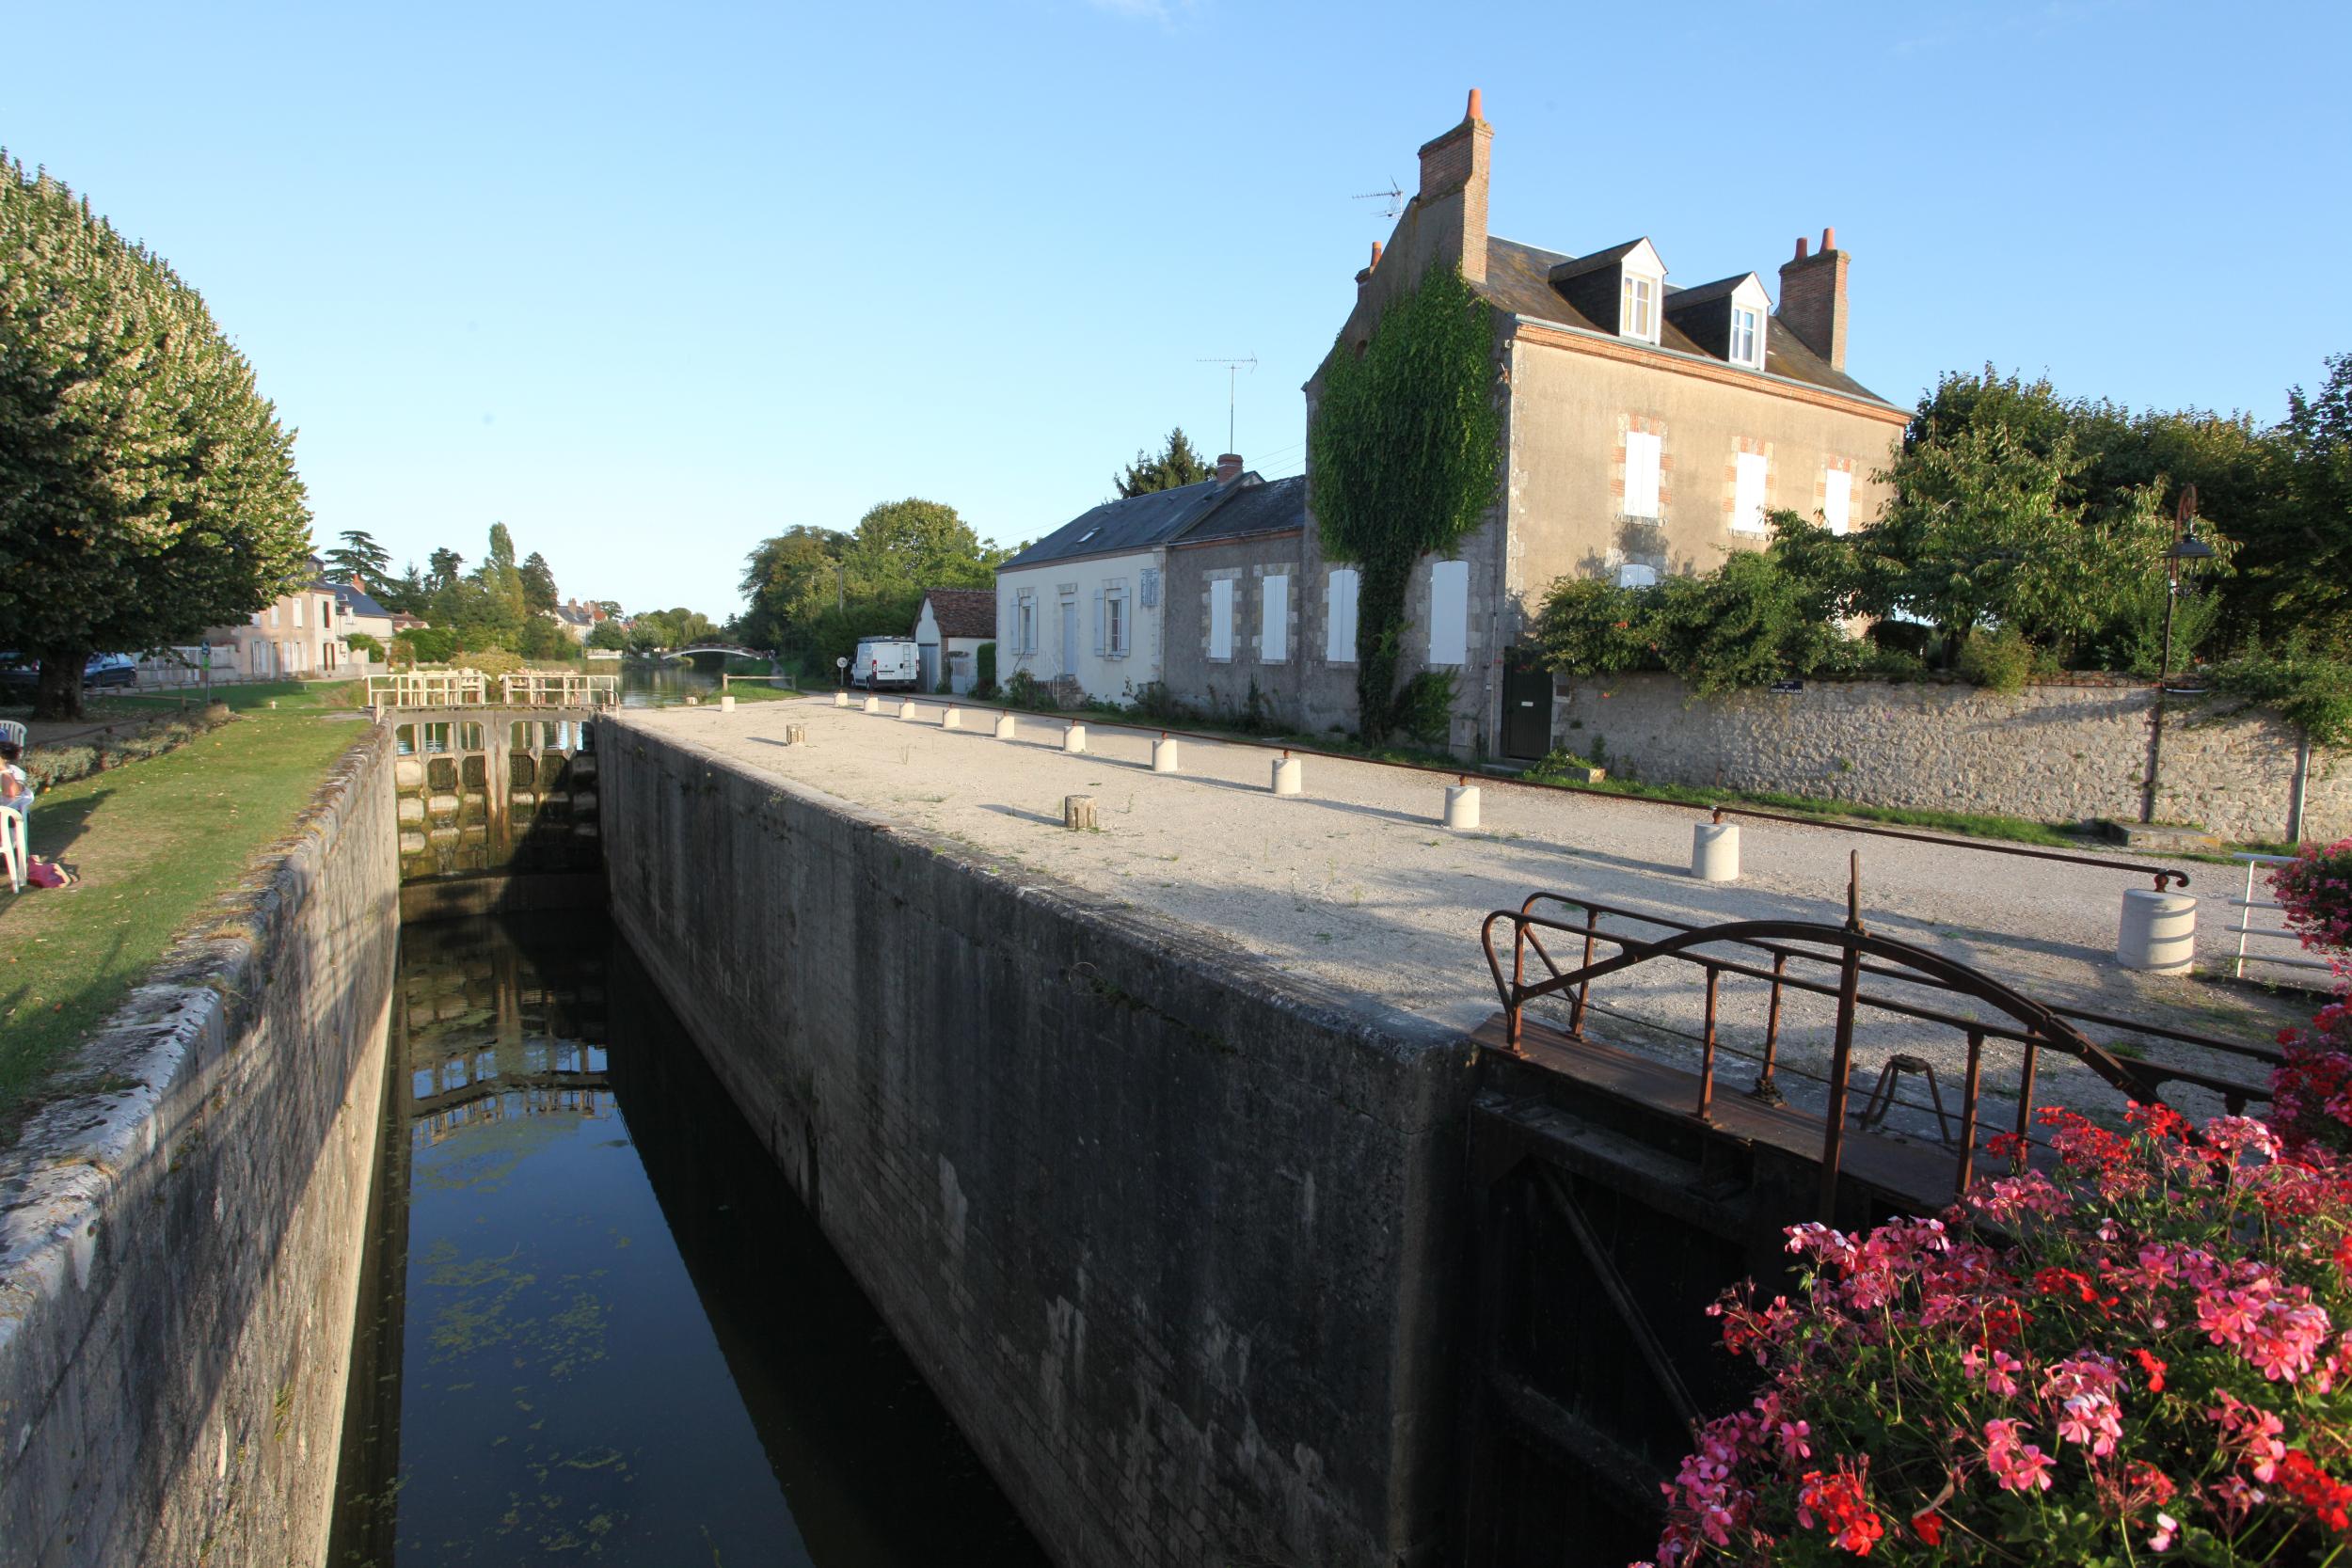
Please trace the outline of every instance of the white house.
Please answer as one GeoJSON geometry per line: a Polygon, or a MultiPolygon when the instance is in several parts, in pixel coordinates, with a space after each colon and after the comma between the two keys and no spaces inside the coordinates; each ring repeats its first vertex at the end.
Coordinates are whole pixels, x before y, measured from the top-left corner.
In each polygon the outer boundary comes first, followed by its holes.
{"type": "Polygon", "coordinates": [[[926,593],[913,634],[920,656],[921,689],[937,691],[943,669],[947,673],[950,692],[966,695],[977,685],[977,656],[979,648],[995,638],[996,594],[992,589],[933,589],[926,593]]]}
{"type": "Polygon", "coordinates": [[[1104,503],[1080,515],[1003,563],[996,572],[995,610],[997,679],[1005,683],[1023,671],[1041,683],[1066,682],[1064,696],[1132,702],[1143,687],[1165,679],[1164,585],[1168,543],[1205,516],[1243,482],[1257,483],[1231,454],[1219,459],[1218,478],[1104,503]]]}

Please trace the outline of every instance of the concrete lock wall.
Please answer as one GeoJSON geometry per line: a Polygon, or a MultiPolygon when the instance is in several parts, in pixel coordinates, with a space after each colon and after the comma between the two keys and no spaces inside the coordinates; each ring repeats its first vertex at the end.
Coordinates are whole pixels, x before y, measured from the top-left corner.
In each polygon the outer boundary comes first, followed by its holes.
{"type": "MultiPolygon", "coordinates": [[[[2085,680],[2030,685],[2015,695],[1934,683],[1810,682],[1789,694],[1752,691],[1701,700],[1671,674],[1640,673],[1558,682],[1553,719],[1554,743],[1587,756],[1599,745],[1611,772],[1647,782],[1777,791],[1864,804],[2006,815],[2044,821],[2137,820],[2148,764],[2153,691],[2146,684],[2085,680]]],[[[2195,823],[2234,842],[2285,837],[2297,774],[2297,735],[2277,717],[2224,697],[2169,699],[2155,814],[2158,821],[2195,823]]],[[[2315,750],[2305,787],[2304,838],[2327,840],[2352,832],[2352,759],[2315,750]]]]}
{"type": "Polygon", "coordinates": [[[1428,1561],[1439,1535],[1452,1407],[1444,1371],[1470,1075],[1460,1036],[1284,978],[1236,947],[970,849],[893,827],[827,796],[756,776],[622,719],[603,749],[605,832],[614,913],[784,1170],[1029,1523],[1063,1564],[1387,1564],[1428,1561]]]}
{"type": "Polygon", "coordinates": [[[379,1119],[398,891],[389,731],[376,725],[341,760],[287,847],[272,854],[73,1058],[50,1102],[0,1162],[0,1560],[46,1565],[319,1562],[326,1551],[363,1223],[379,1119]]]}

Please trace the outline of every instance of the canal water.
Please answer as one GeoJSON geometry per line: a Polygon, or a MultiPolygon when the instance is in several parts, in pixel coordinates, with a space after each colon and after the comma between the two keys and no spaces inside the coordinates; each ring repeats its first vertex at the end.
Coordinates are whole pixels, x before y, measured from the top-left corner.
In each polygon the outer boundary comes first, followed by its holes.
{"type": "Polygon", "coordinates": [[[654,706],[679,704],[689,695],[706,699],[719,694],[720,683],[717,666],[707,660],[701,664],[675,659],[628,658],[603,668],[617,669],[622,706],[654,706]]]}
{"type": "Polygon", "coordinates": [[[437,1564],[819,1565],[1043,1564],[1043,1556],[801,1206],[617,933],[604,919],[565,914],[416,926],[403,930],[384,1132],[370,1227],[330,1564],[412,1568],[437,1564]]]}

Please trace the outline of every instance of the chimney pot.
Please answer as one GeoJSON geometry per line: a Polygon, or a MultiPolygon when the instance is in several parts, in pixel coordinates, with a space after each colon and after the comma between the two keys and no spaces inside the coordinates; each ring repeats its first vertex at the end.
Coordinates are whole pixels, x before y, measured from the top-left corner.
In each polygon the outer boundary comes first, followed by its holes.
{"type": "Polygon", "coordinates": [[[1475,87],[1469,89],[1466,119],[1474,122],[1482,119],[1482,104],[1481,90],[1475,87]]]}
{"type": "Polygon", "coordinates": [[[1824,254],[1836,249],[1836,232],[1834,227],[1824,227],[1820,245],[1820,249],[1824,254]]]}
{"type": "Polygon", "coordinates": [[[1215,473],[1219,484],[1230,484],[1239,478],[1244,470],[1243,457],[1233,453],[1225,453],[1217,457],[1215,473]]]}
{"type": "Polygon", "coordinates": [[[1374,240],[1371,245],[1371,258],[1369,270],[1376,270],[1381,259],[1382,245],[1380,242],[1374,240]]]}
{"type": "Polygon", "coordinates": [[[1801,261],[1806,258],[1808,251],[1808,240],[1803,236],[1799,236],[1795,242],[1794,259],[1801,261]]]}

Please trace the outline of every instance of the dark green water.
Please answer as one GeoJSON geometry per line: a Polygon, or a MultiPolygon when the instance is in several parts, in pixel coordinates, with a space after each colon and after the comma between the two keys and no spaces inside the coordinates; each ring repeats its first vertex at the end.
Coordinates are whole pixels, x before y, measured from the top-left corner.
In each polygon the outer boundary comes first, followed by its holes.
{"type": "Polygon", "coordinates": [[[387,1121],[368,1250],[331,1560],[335,1564],[877,1565],[1042,1564],[1042,1555],[800,1205],[622,941],[603,920],[565,916],[411,927],[403,933],[387,1121]]]}

